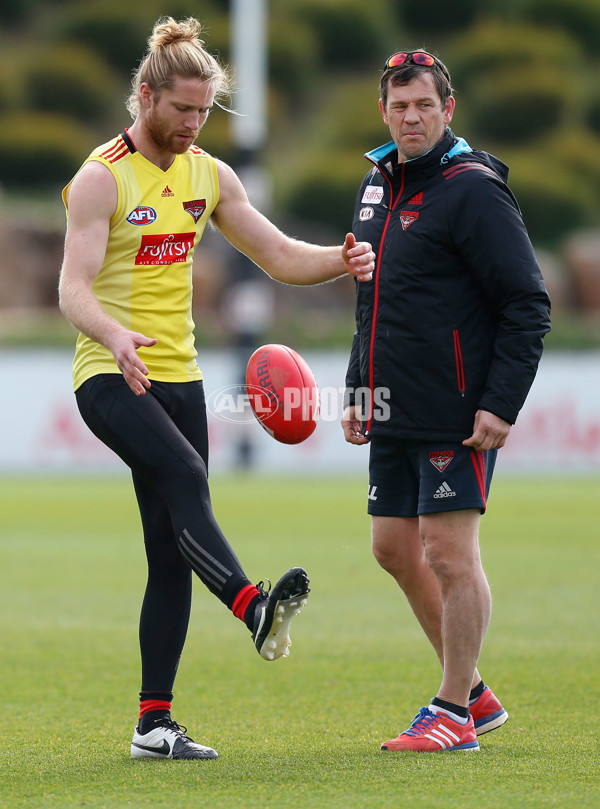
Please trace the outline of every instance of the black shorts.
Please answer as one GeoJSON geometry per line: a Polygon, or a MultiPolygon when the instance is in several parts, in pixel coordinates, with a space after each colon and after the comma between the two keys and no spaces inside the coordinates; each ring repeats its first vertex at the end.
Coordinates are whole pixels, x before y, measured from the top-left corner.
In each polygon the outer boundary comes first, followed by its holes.
{"type": "Polygon", "coordinates": [[[483,513],[486,509],[487,499],[498,450],[477,451],[458,443],[427,442],[389,438],[372,437],[370,444],[368,514],[379,516],[415,517],[419,515],[477,508],[483,513]]]}

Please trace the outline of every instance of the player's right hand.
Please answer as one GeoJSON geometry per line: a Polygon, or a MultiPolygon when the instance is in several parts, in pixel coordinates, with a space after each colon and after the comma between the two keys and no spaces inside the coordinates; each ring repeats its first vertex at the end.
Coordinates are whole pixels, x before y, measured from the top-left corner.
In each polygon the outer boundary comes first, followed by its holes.
{"type": "Polygon", "coordinates": [[[155,345],[158,341],[154,338],[150,338],[140,333],[123,330],[116,335],[111,341],[110,349],[114,356],[117,364],[131,390],[137,395],[144,395],[151,386],[151,382],[148,378],[149,370],[136,351],[141,347],[149,347],[155,345]]]}

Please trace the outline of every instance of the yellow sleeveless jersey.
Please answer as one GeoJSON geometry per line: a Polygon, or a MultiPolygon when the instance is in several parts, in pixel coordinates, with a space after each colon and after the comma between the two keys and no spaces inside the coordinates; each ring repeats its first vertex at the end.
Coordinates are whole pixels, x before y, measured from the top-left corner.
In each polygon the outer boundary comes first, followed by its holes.
{"type": "MultiPolygon", "coordinates": [[[[110,230],[105,259],[93,285],[93,291],[105,311],[127,329],[159,340],[155,346],[139,349],[139,355],[149,369],[149,378],[156,381],[181,382],[201,379],[202,375],[195,361],[197,354],[194,344],[192,312],[192,258],[207,222],[219,199],[219,187],[216,163],[212,157],[196,146],[176,157],[168,170],[163,171],[137,152],[126,132],[94,150],[84,163],[99,161],[114,175],[118,190],[118,205],[110,223],[110,230]]],[[[89,378],[100,373],[120,373],[112,352],[81,333],[78,338],[73,366],[73,380],[75,390],[89,378]]],[[[63,199],[67,207],[68,184],[63,191],[63,199]]]]}

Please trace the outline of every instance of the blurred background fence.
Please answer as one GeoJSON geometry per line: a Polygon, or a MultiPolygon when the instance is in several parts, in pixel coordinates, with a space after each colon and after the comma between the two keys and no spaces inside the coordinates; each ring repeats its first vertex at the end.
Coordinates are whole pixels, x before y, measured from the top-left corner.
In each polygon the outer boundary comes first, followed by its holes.
{"type": "MultiPolygon", "coordinates": [[[[351,222],[355,192],[367,166],[361,154],[389,138],[377,108],[379,75],[384,58],[397,49],[423,47],[438,54],[450,66],[458,104],[452,128],[475,147],[490,150],[510,166],[510,184],[518,198],[553,300],[553,330],[546,341],[549,356],[567,352],[576,364],[583,353],[589,380],[598,377],[597,351],[600,347],[600,43],[600,1],[592,0],[433,0],[425,4],[400,0],[271,0],[267,4],[267,137],[255,159],[262,175],[261,204],[272,219],[290,234],[320,243],[340,243],[351,222]]],[[[153,22],[163,13],[179,18],[192,14],[204,22],[207,48],[228,64],[232,59],[230,0],[147,0],[143,5],[111,0],[3,0],[0,6],[0,348],[3,367],[14,358],[14,350],[30,349],[20,366],[28,388],[50,347],[71,355],[75,334],[58,313],[56,288],[64,235],[64,213],[59,193],[92,148],[130,124],[124,105],[132,73],[144,50],[153,22]]],[[[294,288],[272,283],[235,253],[216,232],[209,232],[196,253],[194,314],[202,368],[217,351],[230,349],[235,375],[253,346],[266,342],[285,342],[303,351],[331,351],[334,358],[348,351],[353,330],[353,283],[349,278],[318,288],[294,288]]],[[[245,156],[232,134],[230,116],[217,108],[199,138],[199,145],[245,172],[245,156]]],[[[236,75],[237,86],[244,88],[244,75],[236,75]]]]}
{"type": "MultiPolygon", "coordinates": [[[[305,442],[294,446],[279,444],[264,431],[254,417],[238,384],[239,368],[237,352],[220,348],[202,358],[209,415],[210,471],[216,474],[250,470],[268,475],[297,474],[316,476],[361,475],[366,477],[368,449],[345,444],[340,426],[343,386],[347,357],[345,351],[305,351],[321,392],[321,414],[315,431],[305,442]]],[[[0,351],[3,395],[0,399],[0,473],[45,474],[70,473],[127,473],[121,461],[90,433],[78,414],[71,388],[71,358],[69,352],[40,350],[0,351]]],[[[600,351],[574,355],[554,352],[546,354],[527,402],[500,455],[497,474],[556,475],[600,473],[600,379],[597,371],[600,361],[600,351]]]]}

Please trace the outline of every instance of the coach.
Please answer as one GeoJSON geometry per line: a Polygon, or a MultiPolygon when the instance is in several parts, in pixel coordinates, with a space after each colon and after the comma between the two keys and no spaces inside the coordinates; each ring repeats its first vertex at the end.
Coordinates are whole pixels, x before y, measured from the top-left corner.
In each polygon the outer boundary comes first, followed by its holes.
{"type": "Polygon", "coordinates": [[[347,376],[347,403],[342,424],[347,442],[370,445],[369,512],[372,516],[373,552],[378,562],[399,584],[442,663],[443,675],[439,691],[428,707],[421,708],[409,729],[381,746],[385,750],[479,750],[478,736],[503,724],[509,715],[481,678],[476,665],[491,613],[491,596],[480,558],[478,534],[480,516],[484,512],[498,448],[502,447],[531,387],[542,352],[544,334],[550,330],[550,302],[517,202],[506,184],[508,168],[494,156],[473,149],[449,129],[455,106],[449,71],[438,58],[421,50],[397,52],[386,61],[380,84],[380,109],[393,141],[365,155],[373,164],[358,193],[353,226],[357,239],[372,242],[379,258],[371,282],[357,285],[356,329],[347,376]],[[373,404],[363,413],[353,400],[353,390],[368,386],[373,403],[383,388],[388,396],[389,417],[385,419],[373,404]]]}

